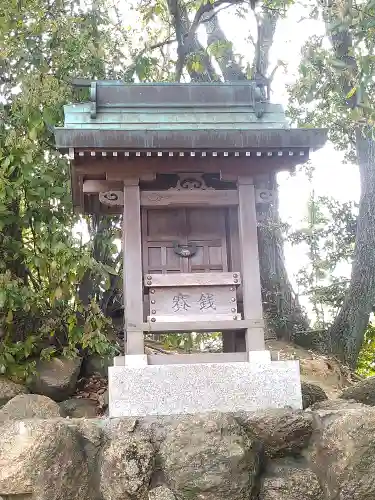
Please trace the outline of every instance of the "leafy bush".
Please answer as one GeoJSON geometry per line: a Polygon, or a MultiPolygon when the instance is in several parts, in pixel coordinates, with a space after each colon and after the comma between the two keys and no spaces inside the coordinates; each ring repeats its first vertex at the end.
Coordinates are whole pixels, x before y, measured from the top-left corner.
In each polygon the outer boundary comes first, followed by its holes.
{"type": "Polygon", "coordinates": [[[19,279],[12,277],[9,271],[0,274],[0,373],[17,378],[26,378],[33,370],[36,357],[47,359],[60,354],[69,357],[73,357],[83,353],[96,353],[103,356],[114,354],[115,346],[109,342],[107,335],[111,332],[111,321],[103,315],[96,302],[92,301],[88,306],[84,307],[80,303],[63,296],[63,291],[54,294],[52,301],[45,288],[36,294],[19,279]]]}

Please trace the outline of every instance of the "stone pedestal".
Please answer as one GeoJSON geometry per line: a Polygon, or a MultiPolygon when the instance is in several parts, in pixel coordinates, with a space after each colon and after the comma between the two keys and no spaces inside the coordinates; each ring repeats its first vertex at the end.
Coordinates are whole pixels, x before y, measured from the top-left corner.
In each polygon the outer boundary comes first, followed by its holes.
{"type": "Polygon", "coordinates": [[[294,409],[302,409],[302,403],[299,361],[269,361],[265,356],[257,362],[210,363],[135,366],[130,365],[109,367],[109,417],[185,414],[191,414],[209,412],[222,412],[253,411],[262,409],[290,407],[294,409]]]}

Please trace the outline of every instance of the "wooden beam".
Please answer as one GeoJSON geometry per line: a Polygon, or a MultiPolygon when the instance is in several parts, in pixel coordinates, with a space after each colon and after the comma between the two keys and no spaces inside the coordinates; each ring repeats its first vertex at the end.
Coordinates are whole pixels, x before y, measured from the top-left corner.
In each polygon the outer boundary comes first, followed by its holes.
{"type": "Polygon", "coordinates": [[[125,354],[144,354],[144,339],[143,332],[139,327],[143,321],[143,297],[142,274],[141,243],[140,195],[138,178],[124,182],[123,190],[124,194],[123,237],[123,272],[124,300],[124,314],[126,339],[125,354]]]}
{"type": "Polygon", "coordinates": [[[85,180],[83,183],[83,193],[88,194],[96,194],[101,192],[114,191],[123,191],[123,182],[110,181],[106,180],[85,180]]]}
{"type": "Polygon", "coordinates": [[[190,332],[195,331],[218,332],[228,330],[235,330],[254,329],[263,328],[263,320],[223,320],[221,321],[192,321],[156,323],[143,323],[141,328],[145,332],[190,332]]]}
{"type": "Polygon", "coordinates": [[[155,287],[165,287],[198,286],[229,285],[233,285],[236,286],[240,284],[241,280],[240,273],[236,272],[232,273],[228,272],[219,272],[217,273],[183,273],[161,274],[146,274],[144,277],[145,286],[152,288],[155,287]]]}
{"type": "MultiPolygon", "coordinates": [[[[239,177],[238,181],[239,201],[239,227],[241,258],[243,306],[244,319],[255,318],[262,320],[263,316],[262,305],[259,261],[257,227],[255,199],[255,191],[252,177],[239,177]]],[[[254,329],[247,329],[246,334],[246,345],[247,351],[265,350],[264,331],[263,327],[259,327],[254,329]]]]}
{"type": "Polygon", "coordinates": [[[148,361],[148,365],[159,365],[182,364],[220,363],[241,362],[247,362],[247,356],[246,352],[240,352],[236,353],[232,352],[226,353],[203,353],[181,354],[164,355],[162,354],[153,354],[147,356],[148,361]]]}
{"type": "Polygon", "coordinates": [[[217,206],[238,206],[238,192],[235,190],[164,190],[162,191],[141,191],[141,204],[143,207],[150,208],[168,206],[189,206],[193,205],[194,207],[217,206]]]}
{"type": "Polygon", "coordinates": [[[271,171],[277,171],[291,169],[296,165],[302,162],[301,158],[296,155],[291,157],[287,156],[277,157],[203,157],[192,157],[188,156],[180,157],[133,157],[135,158],[115,157],[111,158],[93,157],[75,158],[72,164],[79,174],[84,174],[89,176],[94,173],[102,173],[107,172],[107,180],[120,180],[125,177],[133,176],[138,177],[142,174],[148,172],[159,173],[184,173],[189,172],[222,173],[224,178],[228,175],[232,180],[234,176],[243,175],[241,176],[260,174],[271,171]]]}
{"type": "MultiPolygon", "coordinates": [[[[151,315],[147,316],[147,322],[152,322],[161,323],[165,324],[170,322],[177,323],[177,321],[181,325],[188,323],[196,323],[198,315],[189,314],[171,315],[163,314],[165,315],[153,314],[155,315],[151,315]]],[[[210,322],[225,321],[229,321],[233,320],[237,321],[242,319],[241,314],[236,313],[219,314],[221,313],[211,313],[213,314],[205,313],[204,316],[204,320],[197,320],[200,321],[210,322]]]]}

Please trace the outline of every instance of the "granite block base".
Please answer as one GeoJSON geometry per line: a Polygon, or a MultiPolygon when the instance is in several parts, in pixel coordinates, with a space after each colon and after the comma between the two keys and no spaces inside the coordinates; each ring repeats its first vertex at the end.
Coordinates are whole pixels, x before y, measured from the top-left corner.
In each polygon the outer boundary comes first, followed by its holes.
{"type": "Polygon", "coordinates": [[[160,415],[187,414],[210,412],[230,412],[289,407],[293,409],[302,409],[302,401],[299,362],[291,359],[291,361],[277,361],[261,364],[247,362],[158,365],[150,365],[142,367],[126,366],[114,366],[109,368],[109,417],[160,415]]]}

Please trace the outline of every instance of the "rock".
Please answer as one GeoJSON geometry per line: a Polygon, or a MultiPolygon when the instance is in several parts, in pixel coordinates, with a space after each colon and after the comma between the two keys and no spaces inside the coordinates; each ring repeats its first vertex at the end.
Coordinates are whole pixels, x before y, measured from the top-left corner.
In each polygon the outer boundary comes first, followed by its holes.
{"type": "Polygon", "coordinates": [[[0,408],[10,400],[16,396],[20,394],[25,394],[29,392],[26,387],[20,384],[15,383],[11,381],[4,377],[0,377],[0,408]]]}
{"type": "Polygon", "coordinates": [[[102,393],[98,399],[102,407],[107,407],[109,404],[109,392],[107,388],[103,394],[102,393]]]}
{"type": "Polygon", "coordinates": [[[121,421],[113,426],[109,444],[103,449],[100,470],[100,491],[104,500],[129,500],[133,499],[142,500],[147,498],[147,492],[154,466],[155,455],[155,451],[148,435],[139,430],[135,431],[126,421],[123,426],[121,421]]]}
{"type": "Polygon", "coordinates": [[[261,481],[259,500],[324,500],[324,496],[317,477],[302,460],[284,459],[272,461],[261,481]]]}
{"type": "Polygon", "coordinates": [[[148,500],[175,500],[176,498],[172,491],[168,488],[165,486],[159,486],[149,491],[148,498],[148,500]]]}
{"type": "Polygon", "coordinates": [[[302,411],[298,411],[279,409],[250,413],[243,413],[236,415],[237,419],[244,428],[246,432],[252,440],[260,441],[264,446],[266,455],[270,457],[275,457],[284,456],[288,454],[299,454],[308,444],[313,431],[313,419],[312,415],[302,411]]]}
{"type": "Polygon", "coordinates": [[[334,399],[336,400],[326,400],[316,403],[308,409],[314,411],[318,411],[322,410],[329,411],[333,411],[349,409],[355,409],[366,408],[366,406],[353,400],[334,399]]]}
{"type": "Polygon", "coordinates": [[[36,369],[37,373],[33,378],[29,386],[30,390],[35,393],[45,395],[58,402],[63,401],[72,396],[75,391],[76,385],[80,370],[82,359],[78,358],[71,359],[65,358],[59,358],[55,357],[48,361],[37,361],[36,369]]]}
{"type": "Polygon", "coordinates": [[[62,411],[60,410],[59,405],[49,398],[47,397],[35,394],[22,394],[15,397],[6,404],[0,411],[0,422],[7,420],[23,420],[32,418],[45,419],[59,417],[64,415],[62,411]]]}
{"type": "Polygon", "coordinates": [[[169,431],[159,450],[160,466],[164,474],[168,487],[181,498],[198,498],[202,500],[240,500],[250,498],[251,493],[259,466],[259,456],[258,451],[244,431],[234,418],[228,415],[220,414],[207,414],[180,417],[174,419],[174,423],[170,424],[169,431]]]}
{"type": "Polygon", "coordinates": [[[98,374],[103,377],[108,377],[108,368],[113,365],[113,357],[105,356],[101,356],[94,354],[86,357],[83,361],[82,372],[85,377],[89,377],[95,374],[98,374]]]}
{"type": "Polygon", "coordinates": [[[335,412],[323,411],[319,413],[319,419],[314,434],[314,438],[308,455],[314,469],[320,478],[320,482],[328,499],[353,500],[369,500],[375,498],[375,409],[368,407],[353,409],[347,409],[335,412]]]}
{"type": "Polygon", "coordinates": [[[320,386],[310,383],[302,382],[301,385],[302,392],[303,408],[305,409],[309,407],[315,403],[322,401],[329,399],[328,398],[324,390],[320,386]]]}
{"type": "Polygon", "coordinates": [[[60,403],[59,404],[61,410],[64,415],[75,418],[95,418],[97,415],[97,407],[95,401],[87,398],[73,398],[67,400],[60,403]]]}
{"type": "Polygon", "coordinates": [[[65,421],[69,427],[71,427],[80,435],[80,439],[85,456],[87,461],[89,476],[91,480],[89,482],[89,491],[88,500],[102,500],[98,492],[98,474],[101,450],[105,439],[102,427],[102,421],[99,419],[72,418],[65,421]]]}
{"type": "Polygon", "coordinates": [[[8,421],[2,425],[0,437],[0,494],[6,497],[15,495],[17,499],[27,495],[32,495],[33,500],[88,500],[88,468],[79,435],[62,420],[49,421],[37,420],[29,420],[27,421],[8,421]]]}
{"type": "Polygon", "coordinates": [[[366,379],[347,388],[343,391],[339,397],[346,400],[353,400],[363,404],[371,406],[375,406],[375,377],[370,377],[366,379]]]}

